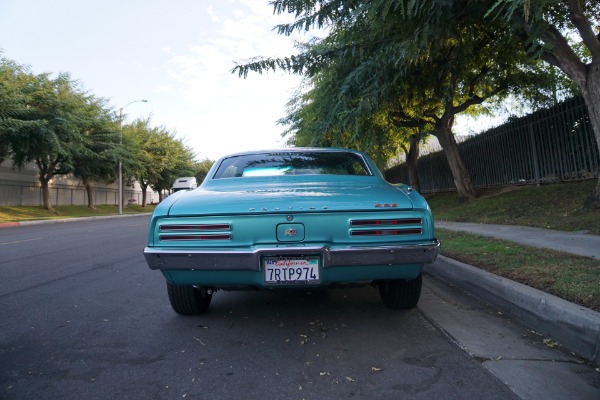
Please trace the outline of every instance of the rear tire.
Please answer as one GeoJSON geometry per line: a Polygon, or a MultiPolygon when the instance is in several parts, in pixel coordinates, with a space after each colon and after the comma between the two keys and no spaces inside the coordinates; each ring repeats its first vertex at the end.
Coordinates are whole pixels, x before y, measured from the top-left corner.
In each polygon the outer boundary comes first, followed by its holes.
{"type": "Polygon", "coordinates": [[[212,294],[192,286],[175,285],[167,282],[167,286],[168,296],[172,307],[175,312],[183,316],[200,315],[206,313],[210,304],[212,298],[212,294]]]}
{"type": "Polygon", "coordinates": [[[422,274],[419,274],[414,280],[390,280],[380,281],[378,285],[381,298],[384,305],[391,309],[413,309],[417,304],[420,297],[422,286],[422,274]]]}

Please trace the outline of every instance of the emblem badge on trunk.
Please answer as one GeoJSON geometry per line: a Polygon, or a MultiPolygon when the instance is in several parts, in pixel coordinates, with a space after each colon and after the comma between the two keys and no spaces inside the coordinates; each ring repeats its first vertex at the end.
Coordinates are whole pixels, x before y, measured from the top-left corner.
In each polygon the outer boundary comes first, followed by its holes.
{"type": "Polygon", "coordinates": [[[297,234],[297,230],[295,229],[290,228],[286,230],[285,233],[286,236],[290,236],[291,237],[296,235],[297,234]]]}

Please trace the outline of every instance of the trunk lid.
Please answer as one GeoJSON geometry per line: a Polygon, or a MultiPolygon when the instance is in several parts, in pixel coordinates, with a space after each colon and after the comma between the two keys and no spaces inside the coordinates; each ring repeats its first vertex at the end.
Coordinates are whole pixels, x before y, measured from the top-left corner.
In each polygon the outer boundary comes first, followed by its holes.
{"type": "Polygon", "coordinates": [[[169,216],[217,215],[259,213],[266,212],[283,212],[372,211],[378,208],[393,208],[397,210],[413,210],[413,204],[409,197],[398,187],[385,183],[374,177],[361,177],[357,179],[343,181],[320,182],[297,180],[287,182],[276,178],[269,180],[225,179],[208,184],[180,196],[174,201],[169,210],[169,216]]]}

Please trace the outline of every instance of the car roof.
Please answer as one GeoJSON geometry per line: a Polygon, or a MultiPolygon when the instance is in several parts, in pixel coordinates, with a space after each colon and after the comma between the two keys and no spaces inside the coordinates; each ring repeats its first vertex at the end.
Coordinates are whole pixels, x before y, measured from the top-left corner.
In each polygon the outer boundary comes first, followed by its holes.
{"type": "Polygon", "coordinates": [[[255,150],[235,153],[227,155],[220,158],[226,158],[245,155],[261,154],[266,153],[285,153],[283,152],[292,153],[317,152],[350,152],[360,154],[362,155],[363,153],[359,151],[345,148],[336,148],[314,147],[294,147],[292,148],[266,149],[262,150],[255,150]]]}

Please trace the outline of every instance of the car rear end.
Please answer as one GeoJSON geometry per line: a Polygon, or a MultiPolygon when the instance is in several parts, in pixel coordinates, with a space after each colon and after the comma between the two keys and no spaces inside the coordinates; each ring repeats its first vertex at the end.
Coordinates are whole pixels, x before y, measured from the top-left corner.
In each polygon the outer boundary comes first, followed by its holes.
{"type": "Polygon", "coordinates": [[[216,290],[291,288],[371,284],[394,281],[409,282],[420,278],[423,264],[431,262],[437,257],[439,243],[435,238],[431,213],[424,199],[405,185],[394,186],[383,182],[377,175],[357,176],[259,176],[220,179],[182,196],[175,194],[157,208],[151,220],[148,247],[143,251],[151,269],[160,269],[170,285],[195,288],[210,295],[216,290]]]}

